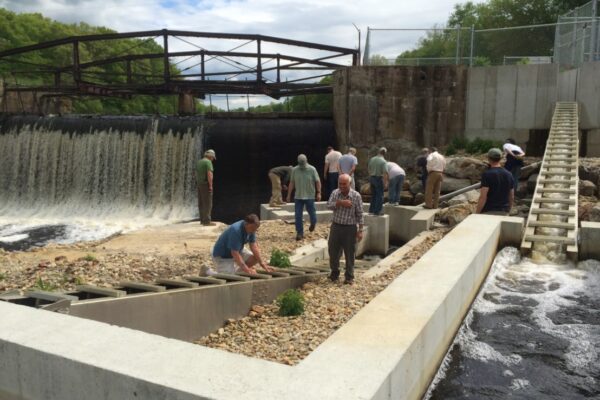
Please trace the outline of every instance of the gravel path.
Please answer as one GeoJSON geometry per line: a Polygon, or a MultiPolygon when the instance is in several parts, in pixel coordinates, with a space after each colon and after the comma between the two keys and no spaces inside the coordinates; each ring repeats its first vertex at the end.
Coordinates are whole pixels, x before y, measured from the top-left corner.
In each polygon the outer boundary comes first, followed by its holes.
{"type": "Polygon", "coordinates": [[[238,320],[229,320],[225,326],[214,333],[200,339],[195,343],[290,365],[297,364],[385,288],[398,276],[407,269],[444,236],[448,229],[437,229],[432,236],[409,252],[403,260],[382,275],[369,279],[360,279],[361,271],[357,271],[356,283],[352,286],[331,283],[325,278],[304,285],[301,289],[306,301],[304,314],[297,317],[278,317],[278,308],[274,303],[254,306],[249,315],[238,320]]]}

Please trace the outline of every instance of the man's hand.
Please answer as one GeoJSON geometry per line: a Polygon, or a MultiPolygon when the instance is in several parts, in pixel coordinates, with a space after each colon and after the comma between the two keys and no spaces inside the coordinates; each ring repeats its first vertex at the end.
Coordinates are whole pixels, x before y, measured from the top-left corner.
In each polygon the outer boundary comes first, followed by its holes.
{"type": "Polygon", "coordinates": [[[286,200],[288,203],[291,202],[291,196],[289,191],[288,194],[286,198],[286,200]]]}
{"type": "Polygon", "coordinates": [[[338,204],[342,207],[347,208],[351,208],[352,206],[352,201],[348,199],[346,200],[338,200],[338,204]]]}
{"type": "Polygon", "coordinates": [[[283,185],[282,188],[283,191],[287,191],[288,189],[287,185],[283,185]]]}
{"type": "Polygon", "coordinates": [[[213,192],[213,188],[211,185],[208,189],[208,190],[211,194],[213,192]]]}
{"type": "Polygon", "coordinates": [[[358,243],[359,242],[362,240],[363,236],[363,232],[361,231],[357,231],[356,237],[358,243]]]}
{"type": "Polygon", "coordinates": [[[257,274],[257,272],[254,267],[249,267],[245,265],[242,268],[244,272],[248,273],[249,274],[257,274]]]}
{"type": "Polygon", "coordinates": [[[321,199],[321,194],[319,191],[316,195],[316,201],[320,201],[321,199]]]}
{"type": "Polygon", "coordinates": [[[261,266],[263,267],[263,269],[268,272],[272,272],[274,271],[273,267],[269,266],[271,265],[265,264],[261,266]]]}

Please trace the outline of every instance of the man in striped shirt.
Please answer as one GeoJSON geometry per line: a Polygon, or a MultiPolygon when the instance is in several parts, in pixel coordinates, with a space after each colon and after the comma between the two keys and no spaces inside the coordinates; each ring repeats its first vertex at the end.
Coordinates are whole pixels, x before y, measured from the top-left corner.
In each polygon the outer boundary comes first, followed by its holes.
{"type": "Polygon", "coordinates": [[[345,270],[345,284],[353,284],[354,276],[354,266],[356,246],[357,242],[362,240],[364,219],[363,214],[363,206],[362,199],[359,193],[351,188],[351,177],[346,174],[342,174],[338,180],[338,188],[333,191],[328,201],[328,209],[333,210],[333,221],[330,230],[328,245],[331,272],[329,279],[334,282],[338,281],[340,272],[339,268],[342,251],[344,252],[346,261],[345,270]]]}

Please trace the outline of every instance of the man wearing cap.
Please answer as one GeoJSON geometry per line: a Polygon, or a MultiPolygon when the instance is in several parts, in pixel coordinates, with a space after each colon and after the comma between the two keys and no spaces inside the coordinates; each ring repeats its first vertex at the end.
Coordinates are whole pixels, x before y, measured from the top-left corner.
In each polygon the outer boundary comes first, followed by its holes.
{"type": "Polygon", "coordinates": [[[214,150],[210,149],[205,152],[203,158],[197,162],[196,169],[196,179],[198,191],[198,204],[200,220],[201,224],[207,226],[215,225],[211,220],[213,189],[213,166],[212,162],[216,159],[216,154],[214,150]]]}
{"type": "Polygon", "coordinates": [[[368,168],[371,196],[371,200],[369,209],[369,213],[375,215],[381,215],[382,212],[384,191],[387,186],[387,180],[388,178],[386,166],[387,162],[385,158],[387,151],[386,147],[382,147],[378,150],[378,154],[371,158],[368,163],[368,168]]]}
{"type": "Polygon", "coordinates": [[[499,164],[502,157],[502,151],[497,148],[491,148],[487,155],[490,166],[490,168],[483,173],[481,179],[481,184],[480,195],[477,206],[476,212],[479,213],[495,215],[508,215],[513,205],[514,199],[514,185],[513,176],[499,164]]]}
{"type": "Polygon", "coordinates": [[[439,153],[435,147],[431,147],[432,152],[427,157],[427,169],[428,173],[425,191],[425,208],[434,209],[438,208],[442,182],[443,182],[443,174],[446,163],[444,156],[439,153]]]}
{"type": "Polygon", "coordinates": [[[356,191],[356,182],[354,174],[357,166],[358,162],[356,155],[356,149],[352,147],[348,148],[348,153],[342,156],[339,161],[339,165],[340,173],[349,175],[351,179],[351,188],[356,191]]]}
{"type": "Polygon", "coordinates": [[[291,173],[293,166],[280,166],[272,168],[269,172],[268,175],[271,181],[272,187],[272,194],[269,203],[270,207],[277,207],[282,205],[286,203],[282,199],[282,184],[284,190],[287,190],[287,186],[289,183],[291,173]]]}
{"type": "Polygon", "coordinates": [[[295,189],[295,194],[294,198],[295,204],[295,224],[297,235],[295,240],[302,240],[304,237],[303,214],[305,206],[310,218],[310,224],[309,231],[314,231],[317,221],[315,205],[315,201],[321,201],[321,183],[317,171],[312,165],[308,164],[306,155],[300,154],[297,159],[298,165],[292,169],[287,196],[287,202],[291,202],[291,194],[295,189]]]}

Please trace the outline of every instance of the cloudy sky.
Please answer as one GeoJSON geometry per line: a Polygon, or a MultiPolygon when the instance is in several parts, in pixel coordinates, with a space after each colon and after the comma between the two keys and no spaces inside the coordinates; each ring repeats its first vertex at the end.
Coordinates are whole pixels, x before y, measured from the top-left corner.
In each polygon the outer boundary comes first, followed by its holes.
{"type": "MultiPolygon", "coordinates": [[[[362,30],[363,48],[367,28],[426,28],[444,24],[456,3],[464,0],[360,0],[200,0],[0,0],[0,6],[16,12],[38,12],[47,17],[66,23],[83,22],[93,25],[101,25],[121,32],[164,28],[184,30],[216,32],[254,33],[353,48],[357,48],[358,38],[354,23],[362,30]]],[[[371,54],[380,54],[393,58],[402,51],[413,47],[422,32],[407,31],[403,32],[376,31],[371,34],[371,54]]],[[[173,50],[184,50],[184,43],[169,43],[173,50]]]]}

